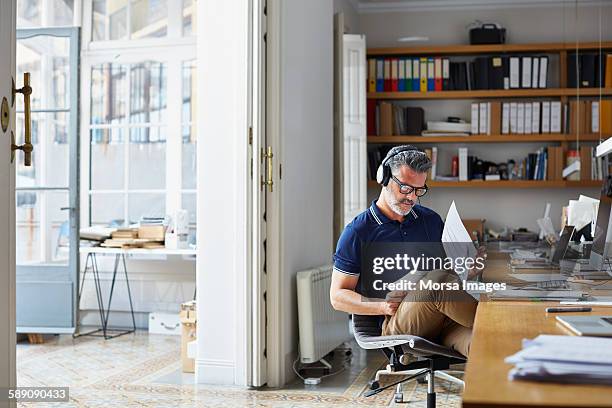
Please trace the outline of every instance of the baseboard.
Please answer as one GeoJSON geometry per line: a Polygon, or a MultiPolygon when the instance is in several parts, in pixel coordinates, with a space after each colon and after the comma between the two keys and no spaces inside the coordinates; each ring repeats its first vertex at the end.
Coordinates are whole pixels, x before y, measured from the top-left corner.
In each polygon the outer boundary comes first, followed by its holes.
{"type": "Polygon", "coordinates": [[[226,385],[235,385],[235,365],[234,361],[228,360],[204,359],[196,359],[196,383],[203,384],[226,385]]]}

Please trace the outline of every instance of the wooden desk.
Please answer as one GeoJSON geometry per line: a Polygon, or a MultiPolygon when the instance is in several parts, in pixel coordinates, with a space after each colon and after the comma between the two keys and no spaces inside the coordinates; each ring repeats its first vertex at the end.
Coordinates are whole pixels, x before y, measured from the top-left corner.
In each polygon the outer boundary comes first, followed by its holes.
{"type": "MultiPolygon", "coordinates": [[[[544,310],[547,306],[558,305],[558,302],[504,301],[481,301],[478,306],[469,358],[466,366],[465,381],[466,386],[463,396],[463,408],[484,407],[532,407],[536,406],[549,407],[612,407],[612,387],[595,385],[577,385],[545,383],[529,381],[508,381],[508,373],[512,366],[504,362],[504,358],[522,349],[522,339],[535,337],[540,334],[572,334],[555,322],[555,314],[547,316],[544,310]]],[[[493,259],[488,264],[484,276],[484,281],[490,281],[492,277],[503,278],[504,271],[508,270],[506,261],[502,259],[493,259]]],[[[594,307],[592,314],[612,315],[612,308],[594,307]]],[[[586,313],[576,313],[582,316],[586,313]]]]}

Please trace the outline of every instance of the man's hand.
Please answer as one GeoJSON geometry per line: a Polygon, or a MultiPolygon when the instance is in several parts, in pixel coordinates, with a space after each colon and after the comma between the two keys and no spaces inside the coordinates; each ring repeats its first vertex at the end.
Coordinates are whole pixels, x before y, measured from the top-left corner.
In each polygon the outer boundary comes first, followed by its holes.
{"type": "Polygon", "coordinates": [[[404,291],[392,291],[387,294],[384,302],[380,302],[381,315],[389,315],[391,316],[395,314],[400,304],[408,292],[404,291]]]}
{"type": "MultiPolygon", "coordinates": [[[[470,270],[468,274],[468,279],[474,279],[478,277],[479,276],[481,276],[485,268],[484,264],[482,268],[480,268],[476,265],[471,269],[470,270]]],[[[477,251],[476,258],[481,258],[483,259],[482,263],[485,264],[486,262],[487,255],[485,246],[480,246],[477,251]]]]}

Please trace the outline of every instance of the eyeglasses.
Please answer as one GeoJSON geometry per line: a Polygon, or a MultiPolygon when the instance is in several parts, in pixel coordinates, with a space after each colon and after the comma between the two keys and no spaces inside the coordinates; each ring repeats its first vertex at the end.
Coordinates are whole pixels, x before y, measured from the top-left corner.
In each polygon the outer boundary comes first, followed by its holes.
{"type": "Polygon", "coordinates": [[[392,176],[393,181],[398,184],[400,193],[408,195],[408,194],[412,194],[414,192],[417,197],[421,197],[425,195],[427,193],[428,189],[427,184],[422,187],[415,187],[408,184],[403,183],[394,176],[392,176]]]}

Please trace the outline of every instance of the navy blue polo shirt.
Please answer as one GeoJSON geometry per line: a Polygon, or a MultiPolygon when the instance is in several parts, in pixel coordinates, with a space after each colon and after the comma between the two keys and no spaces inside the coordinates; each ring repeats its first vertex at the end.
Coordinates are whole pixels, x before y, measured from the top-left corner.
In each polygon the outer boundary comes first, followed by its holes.
{"type": "Polygon", "coordinates": [[[417,217],[410,213],[405,217],[403,222],[392,220],[385,216],[377,206],[375,199],[369,208],[355,217],[353,221],[346,226],[339,239],[334,257],[334,271],[353,276],[360,276],[361,244],[369,242],[441,242],[443,227],[443,222],[440,216],[434,211],[420,205],[414,205],[413,209],[417,217]]]}

